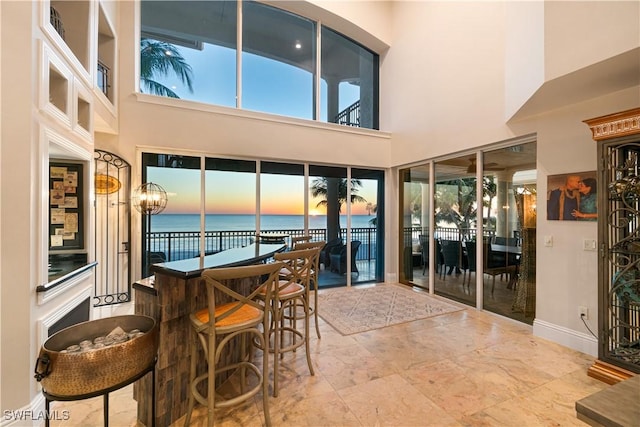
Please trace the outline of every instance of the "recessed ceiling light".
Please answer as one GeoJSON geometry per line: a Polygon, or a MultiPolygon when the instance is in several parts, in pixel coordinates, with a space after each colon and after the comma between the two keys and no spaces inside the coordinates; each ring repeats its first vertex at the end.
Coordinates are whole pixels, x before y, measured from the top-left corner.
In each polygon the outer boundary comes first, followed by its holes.
{"type": "Polygon", "coordinates": [[[300,42],[296,42],[295,44],[295,48],[297,49],[301,49],[302,45],[300,42]]]}

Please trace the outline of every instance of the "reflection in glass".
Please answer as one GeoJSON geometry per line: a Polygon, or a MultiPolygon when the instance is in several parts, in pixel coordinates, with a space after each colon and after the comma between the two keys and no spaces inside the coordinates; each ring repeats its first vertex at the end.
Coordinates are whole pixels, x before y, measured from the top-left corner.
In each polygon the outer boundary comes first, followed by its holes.
{"type": "Polygon", "coordinates": [[[315,61],[315,22],[281,10],[255,2],[243,2],[242,75],[242,107],[247,109],[313,120],[315,61]]]}
{"type": "Polygon", "coordinates": [[[178,98],[232,107],[236,107],[236,37],[237,5],[235,1],[145,1],[141,1],[141,44],[140,61],[141,75],[140,90],[144,93],[178,98]]]}
{"type": "Polygon", "coordinates": [[[485,266],[483,307],[490,311],[532,324],[535,304],[535,240],[536,214],[536,144],[533,142],[484,152],[483,179],[489,191],[485,191],[484,197],[487,239],[485,246],[485,266]]]}
{"type": "Polygon", "coordinates": [[[429,178],[430,164],[400,170],[400,197],[402,209],[401,226],[402,233],[401,238],[400,279],[401,283],[412,283],[424,288],[429,288],[429,210],[430,206],[429,189],[429,178]]]}
{"type": "Polygon", "coordinates": [[[378,98],[378,56],[351,40],[323,26],[321,32],[321,76],[322,80],[321,89],[321,109],[320,120],[345,125],[374,129],[379,129],[377,112],[378,98]]]}
{"type": "Polygon", "coordinates": [[[435,198],[434,203],[435,229],[434,233],[435,257],[434,262],[436,266],[437,276],[435,283],[435,294],[443,295],[470,305],[475,305],[475,293],[471,290],[474,286],[470,276],[475,275],[473,260],[469,263],[469,250],[473,258],[476,241],[477,213],[478,207],[476,193],[476,179],[474,163],[475,155],[436,162],[434,166],[435,180],[435,198]]]}

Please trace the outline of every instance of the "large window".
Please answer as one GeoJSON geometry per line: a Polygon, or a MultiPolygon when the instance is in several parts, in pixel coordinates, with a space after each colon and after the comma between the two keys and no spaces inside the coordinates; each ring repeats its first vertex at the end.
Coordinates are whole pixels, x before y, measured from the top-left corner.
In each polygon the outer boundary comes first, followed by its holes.
{"type": "Polygon", "coordinates": [[[257,233],[269,233],[286,234],[285,241],[290,244],[292,237],[311,235],[313,241],[329,241],[334,247],[325,253],[319,274],[319,286],[324,287],[384,280],[384,171],[377,170],[266,161],[148,153],[142,153],[142,182],[152,182],[166,189],[168,199],[167,206],[163,212],[150,218],[143,218],[142,239],[143,272],[148,263],[168,262],[209,255],[232,248],[243,247],[255,242],[257,233]],[[147,222],[151,219],[150,230],[147,222]]]}
{"type": "Polygon", "coordinates": [[[377,90],[378,72],[378,56],[358,44],[323,26],[321,33],[322,37],[321,62],[322,87],[321,102],[322,120],[345,125],[374,129],[378,129],[378,94],[377,90]]]}
{"type": "Polygon", "coordinates": [[[342,35],[311,20],[276,8],[252,1],[242,1],[242,20],[238,14],[238,1],[153,1],[143,0],[141,6],[140,91],[146,93],[282,115],[374,129],[378,129],[378,55],[342,35]],[[318,68],[316,43],[319,28],[321,46],[320,75],[315,72],[318,68]],[[237,62],[237,50],[241,51],[241,67],[237,62]],[[241,28],[242,39],[237,39],[237,28],[241,28]],[[316,93],[315,87],[320,87],[320,94],[316,93]]]}
{"type": "Polygon", "coordinates": [[[252,110],[308,119],[313,119],[314,92],[313,87],[315,71],[315,22],[256,2],[243,2],[242,76],[242,108],[252,110]]]}
{"type": "Polygon", "coordinates": [[[237,6],[236,1],[141,1],[140,92],[156,95],[172,97],[231,107],[236,107],[236,48],[237,6]]]}

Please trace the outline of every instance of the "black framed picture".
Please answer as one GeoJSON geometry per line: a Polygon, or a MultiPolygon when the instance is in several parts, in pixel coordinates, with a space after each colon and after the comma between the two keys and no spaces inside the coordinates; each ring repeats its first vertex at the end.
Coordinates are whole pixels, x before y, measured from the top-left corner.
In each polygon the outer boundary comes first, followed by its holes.
{"type": "Polygon", "coordinates": [[[83,165],[79,163],[50,162],[49,167],[49,250],[84,249],[83,213],[83,165]]]}

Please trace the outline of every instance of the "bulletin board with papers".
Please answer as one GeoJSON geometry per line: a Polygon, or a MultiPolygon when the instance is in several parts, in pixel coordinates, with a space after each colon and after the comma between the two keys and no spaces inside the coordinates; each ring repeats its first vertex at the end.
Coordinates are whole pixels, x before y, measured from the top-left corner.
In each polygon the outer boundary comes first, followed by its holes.
{"type": "Polygon", "coordinates": [[[79,163],[66,163],[50,162],[49,167],[49,250],[84,249],[83,216],[83,165],[79,163]]]}

